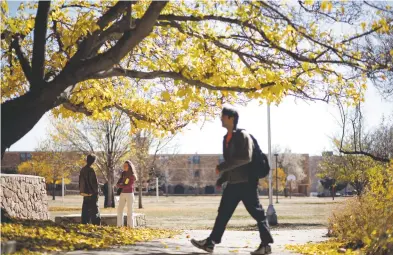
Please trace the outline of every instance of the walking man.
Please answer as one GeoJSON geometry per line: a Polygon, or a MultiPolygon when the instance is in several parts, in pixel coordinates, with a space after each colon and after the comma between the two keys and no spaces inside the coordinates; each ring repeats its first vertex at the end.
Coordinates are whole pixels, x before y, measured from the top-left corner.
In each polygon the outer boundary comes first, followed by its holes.
{"type": "Polygon", "coordinates": [[[193,245],[208,252],[213,252],[215,244],[220,243],[227,224],[234,212],[239,202],[242,201],[245,207],[249,213],[257,222],[261,240],[259,248],[250,254],[267,254],[271,253],[271,248],[269,244],[273,243],[273,239],[270,233],[266,220],[265,213],[259,201],[258,190],[258,178],[250,175],[251,168],[250,168],[253,152],[253,142],[249,134],[243,130],[237,130],[237,126],[239,115],[236,109],[229,107],[224,107],[221,116],[222,126],[227,129],[227,133],[224,137],[223,146],[223,153],[225,161],[218,165],[216,171],[220,176],[216,184],[219,188],[224,182],[228,182],[224,190],[218,210],[218,214],[213,229],[209,237],[203,240],[198,241],[193,239],[191,241],[193,245]]]}
{"type": "Polygon", "coordinates": [[[80,193],[83,197],[82,213],[81,218],[81,223],[86,224],[91,223],[95,225],[101,225],[101,219],[99,211],[98,198],[98,183],[96,175],[94,170],[92,167],[96,159],[96,156],[90,153],[87,157],[87,164],[81,169],[79,179],[79,183],[80,193]]]}

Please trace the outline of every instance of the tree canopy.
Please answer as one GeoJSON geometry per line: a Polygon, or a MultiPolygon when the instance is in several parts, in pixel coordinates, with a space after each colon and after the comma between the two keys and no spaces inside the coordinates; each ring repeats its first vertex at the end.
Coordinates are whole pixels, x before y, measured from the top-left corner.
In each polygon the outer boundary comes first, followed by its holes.
{"type": "Polygon", "coordinates": [[[392,51],[378,51],[378,57],[369,57],[370,51],[363,47],[366,43],[379,44],[365,40],[371,36],[392,34],[392,7],[385,3],[313,1],[308,0],[295,3],[268,1],[201,1],[184,1],[107,1],[93,2],[88,1],[22,2],[16,14],[10,15],[6,1],[1,1],[1,38],[2,152],[28,132],[48,110],[53,110],[56,114],[78,118],[82,113],[98,119],[108,118],[113,107],[121,110],[129,115],[135,129],[174,130],[202,116],[209,116],[224,102],[241,102],[245,100],[256,99],[278,104],[286,94],[308,99],[328,101],[336,97],[346,98],[348,103],[362,101],[368,77],[378,80],[390,79],[385,73],[392,70],[392,51]]]}

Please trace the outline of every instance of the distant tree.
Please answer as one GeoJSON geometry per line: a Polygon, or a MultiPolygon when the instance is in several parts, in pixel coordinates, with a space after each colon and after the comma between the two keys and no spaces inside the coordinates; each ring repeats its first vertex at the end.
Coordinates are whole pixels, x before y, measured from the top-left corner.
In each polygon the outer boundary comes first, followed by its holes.
{"type": "MultiPolygon", "coordinates": [[[[278,191],[283,191],[286,185],[286,179],[287,175],[284,170],[285,169],[279,168],[278,169],[278,191]]],[[[259,184],[262,189],[268,189],[269,187],[269,182],[268,178],[262,178],[264,179],[260,179],[259,184]]],[[[273,178],[273,190],[276,190],[277,193],[276,186],[276,169],[274,168],[272,168],[273,178]]]]}
{"type": "Polygon", "coordinates": [[[18,167],[18,172],[20,173],[41,176],[45,178],[46,183],[51,184],[53,189],[53,200],[55,200],[55,185],[61,183],[63,177],[66,184],[71,183],[69,178],[72,173],[78,171],[83,164],[83,160],[80,154],[75,154],[77,153],[67,151],[58,140],[54,140],[49,137],[42,141],[37,149],[37,153],[33,154],[32,159],[21,163],[18,167]]]}
{"type": "Polygon", "coordinates": [[[166,150],[169,144],[173,139],[175,135],[170,135],[159,138],[157,138],[152,132],[144,130],[146,131],[139,131],[131,136],[131,150],[130,154],[133,161],[135,165],[138,178],[137,184],[138,190],[138,207],[143,208],[142,198],[142,194],[143,184],[154,180],[159,177],[161,173],[159,172],[156,164],[158,159],[158,153],[162,152],[166,150]]]}
{"type": "Polygon", "coordinates": [[[112,206],[112,197],[115,180],[116,169],[122,169],[124,161],[130,156],[130,128],[129,119],[126,114],[119,111],[112,111],[106,120],[95,120],[85,117],[80,121],[76,121],[70,118],[62,119],[52,119],[54,128],[54,132],[50,136],[57,140],[69,150],[76,151],[85,154],[94,153],[97,157],[95,167],[102,175],[108,183],[108,195],[107,206],[112,206]]]}
{"type": "Polygon", "coordinates": [[[393,112],[387,117],[383,117],[380,123],[374,128],[367,130],[364,125],[365,120],[362,112],[362,108],[360,103],[353,107],[345,107],[343,103],[338,99],[337,104],[340,114],[341,135],[334,138],[334,142],[339,152],[348,155],[363,155],[371,158],[376,161],[387,163],[393,158],[393,112]]]}

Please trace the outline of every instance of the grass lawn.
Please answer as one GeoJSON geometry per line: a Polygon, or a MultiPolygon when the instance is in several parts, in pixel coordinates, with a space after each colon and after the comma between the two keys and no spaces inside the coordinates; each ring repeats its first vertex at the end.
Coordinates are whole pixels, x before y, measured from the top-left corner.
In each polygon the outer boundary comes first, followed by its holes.
{"type": "MultiPolygon", "coordinates": [[[[138,209],[137,195],[134,206],[136,212],[146,214],[148,227],[158,228],[179,229],[212,229],[217,212],[221,196],[172,196],[166,197],[162,195],[157,202],[155,197],[147,196],[143,198],[143,209],[138,209]]],[[[346,198],[335,198],[335,202],[330,198],[302,197],[292,197],[292,199],[279,197],[279,204],[273,203],[278,216],[279,228],[295,229],[310,228],[319,228],[327,226],[327,221],[333,210],[343,204],[346,198]]],[[[81,212],[82,196],[65,196],[64,201],[58,196],[54,202],[48,195],[48,202],[50,215],[53,220],[56,215],[76,214],[81,212]]],[[[242,203],[240,203],[228,225],[228,229],[245,230],[250,230],[255,229],[255,222],[248,213],[242,203]]],[[[99,202],[102,213],[116,213],[116,209],[112,208],[108,209],[103,208],[104,197],[100,197],[99,202]]],[[[265,210],[267,210],[268,200],[266,196],[262,196],[260,200],[265,210]]]]}

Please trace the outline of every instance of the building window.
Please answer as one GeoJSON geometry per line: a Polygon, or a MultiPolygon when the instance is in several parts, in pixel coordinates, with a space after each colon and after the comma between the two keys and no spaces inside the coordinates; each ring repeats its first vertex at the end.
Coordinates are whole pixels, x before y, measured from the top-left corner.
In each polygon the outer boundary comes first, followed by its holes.
{"type": "Polygon", "coordinates": [[[33,159],[32,158],[32,157],[31,153],[20,153],[20,160],[23,162],[29,160],[33,159]]]}
{"type": "Polygon", "coordinates": [[[220,164],[225,161],[223,155],[220,155],[219,158],[218,162],[219,160],[219,164],[220,164]]]}
{"type": "Polygon", "coordinates": [[[200,176],[200,170],[196,170],[195,172],[194,170],[194,176],[195,178],[199,178],[200,176]]]}
{"type": "Polygon", "coordinates": [[[200,156],[198,155],[194,155],[192,159],[192,163],[195,164],[200,164],[200,156]]]}

